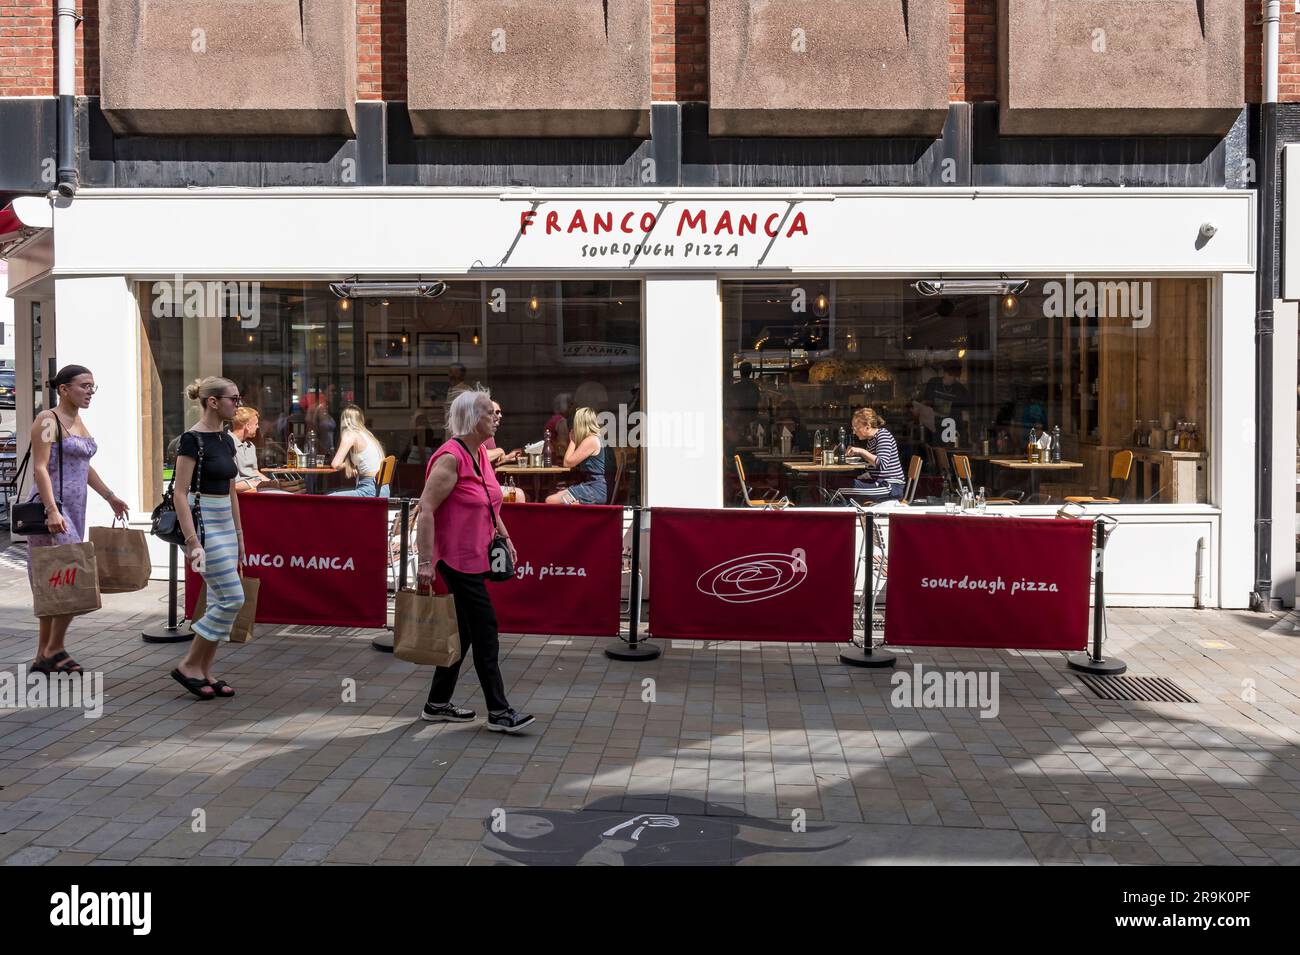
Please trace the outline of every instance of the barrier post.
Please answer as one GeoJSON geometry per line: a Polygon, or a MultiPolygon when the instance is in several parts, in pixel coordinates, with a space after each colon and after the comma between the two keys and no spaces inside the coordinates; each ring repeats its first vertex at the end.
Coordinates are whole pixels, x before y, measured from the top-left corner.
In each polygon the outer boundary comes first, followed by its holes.
{"type": "MultiPolygon", "coordinates": [[[[397,591],[400,592],[406,588],[407,582],[407,568],[409,556],[409,528],[410,498],[404,498],[400,500],[399,565],[397,591]]],[[[389,653],[393,652],[393,627],[386,627],[384,632],[372,640],[372,648],[378,651],[389,653]]]]}
{"type": "Polygon", "coordinates": [[[632,549],[629,587],[628,638],[625,644],[620,635],[618,643],[604,650],[605,655],[611,659],[630,661],[655,659],[661,655],[661,647],[646,641],[639,641],[641,603],[640,548],[642,521],[642,507],[632,507],[632,549]]]}
{"type": "Polygon", "coordinates": [[[864,550],[866,555],[863,598],[862,596],[864,625],[863,646],[861,650],[852,645],[840,653],[840,662],[850,665],[867,668],[879,668],[892,667],[896,661],[896,655],[891,652],[873,649],[874,635],[875,583],[874,560],[875,516],[869,511],[860,518],[860,526],[865,526],[864,550]]]}
{"type": "Polygon", "coordinates": [[[1095,535],[1094,554],[1095,566],[1093,616],[1093,642],[1091,652],[1073,654],[1066,659],[1070,669],[1100,675],[1118,675],[1126,672],[1127,664],[1117,659],[1104,659],[1102,651],[1103,636],[1105,629],[1105,611],[1103,574],[1106,537],[1105,524],[1102,519],[1094,522],[1095,535]]]}
{"type": "Polygon", "coordinates": [[[150,643],[172,643],[188,641],[194,636],[188,624],[183,624],[178,621],[178,558],[179,546],[173,543],[169,547],[168,615],[166,625],[160,628],[152,628],[141,632],[142,641],[150,643]]]}

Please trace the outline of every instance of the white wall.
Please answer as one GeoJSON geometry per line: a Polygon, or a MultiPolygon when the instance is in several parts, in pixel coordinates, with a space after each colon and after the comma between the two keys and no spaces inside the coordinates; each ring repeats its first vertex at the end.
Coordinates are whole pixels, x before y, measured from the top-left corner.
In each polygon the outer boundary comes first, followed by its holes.
{"type": "Polygon", "coordinates": [[[1210,411],[1213,422],[1210,498],[1221,508],[1221,542],[1219,572],[1219,606],[1230,608],[1248,608],[1254,582],[1255,434],[1255,362],[1254,358],[1255,278],[1249,273],[1227,273],[1218,281],[1211,327],[1211,394],[1210,411]]]}
{"type": "MultiPolygon", "coordinates": [[[[124,277],[61,278],[55,279],[55,308],[58,316],[55,341],[59,366],[81,364],[93,371],[98,390],[83,418],[99,449],[91,464],[110,489],[132,506],[133,517],[143,517],[156,503],[141,501],[141,446],[140,325],[137,304],[124,277]]],[[[88,525],[110,523],[112,514],[105,502],[93,491],[88,494],[88,525]]]]}
{"type": "Polygon", "coordinates": [[[718,283],[715,277],[653,276],[645,280],[644,363],[646,423],[654,436],[646,451],[646,504],[658,507],[720,507],[722,503],[722,343],[721,310],[718,283]]]}
{"type": "Polygon", "coordinates": [[[1295,606],[1296,591],[1295,546],[1296,524],[1296,505],[1295,460],[1297,445],[1297,350],[1299,330],[1297,319],[1298,303],[1278,300],[1274,302],[1275,328],[1273,347],[1273,411],[1272,426],[1273,462],[1271,515],[1272,595],[1288,607],[1295,606]]]}
{"type": "Polygon", "coordinates": [[[14,318],[15,312],[13,300],[7,297],[8,282],[7,263],[0,260],[0,322],[4,327],[4,340],[0,347],[0,362],[10,369],[14,366],[15,351],[14,332],[14,318]]]}

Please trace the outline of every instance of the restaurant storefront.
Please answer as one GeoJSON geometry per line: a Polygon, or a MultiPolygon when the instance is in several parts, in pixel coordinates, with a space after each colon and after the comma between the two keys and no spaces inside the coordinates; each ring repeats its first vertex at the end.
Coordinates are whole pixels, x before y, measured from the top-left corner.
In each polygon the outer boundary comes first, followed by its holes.
{"type": "MultiPolygon", "coordinates": [[[[44,356],[91,366],[102,390],[88,418],[102,448],[95,465],[145,519],[162,488],[162,472],[192,414],[180,397],[185,382],[203,373],[230,376],[263,417],[260,453],[266,465],[280,464],[291,442],[331,449],[342,407],[357,404],[398,465],[393,494],[417,495],[429,450],[442,440],[446,400],[459,384],[486,384],[504,409],[501,445],[522,448],[584,406],[599,414],[618,476],[613,503],[684,507],[739,506],[738,455],[750,479],[810,507],[825,506],[843,474],[807,474],[785,466],[823,435],[834,445],[858,408],[872,407],[895,436],[905,466],[915,454],[923,463],[921,498],[943,494],[942,451],[968,455],[976,482],[1020,514],[1053,518],[1065,496],[1109,493],[1116,454],[1133,452],[1134,465],[1111,512],[1123,523],[1108,548],[1107,589],[1115,604],[1245,607],[1252,586],[1254,197],[1244,190],[943,188],[819,191],[307,190],[87,190],[52,211],[52,228],[10,251],[24,283],[11,291],[20,318],[41,306],[44,356]],[[446,282],[442,295],[340,299],[328,285],[350,279],[446,282]],[[1058,437],[1064,468],[1040,475],[997,463],[1022,456],[1035,423],[1058,437]]],[[[33,330],[18,322],[19,378],[33,374],[33,330]]],[[[29,420],[34,396],[23,393],[18,418],[29,420]]]]}

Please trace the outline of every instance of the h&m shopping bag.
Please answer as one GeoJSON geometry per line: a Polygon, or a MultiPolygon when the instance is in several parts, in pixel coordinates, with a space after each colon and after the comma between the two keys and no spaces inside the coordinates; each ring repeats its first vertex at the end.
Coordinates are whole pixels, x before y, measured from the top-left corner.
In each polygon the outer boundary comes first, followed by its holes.
{"type": "Polygon", "coordinates": [[[453,596],[419,592],[406,588],[397,594],[394,621],[394,656],[412,663],[445,667],[455,664],[461,657],[461,648],[453,596]]]}
{"type": "Polygon", "coordinates": [[[94,545],[101,593],[126,593],[139,591],[147,586],[152,568],[145,531],[127,527],[124,520],[119,528],[116,519],[111,527],[91,527],[89,531],[90,542],[94,545]]]}
{"type": "MultiPolygon", "coordinates": [[[[254,637],[255,620],[260,579],[241,576],[244,595],[244,603],[232,626],[229,640],[233,643],[249,643],[254,637]]],[[[201,584],[192,620],[198,620],[206,611],[206,584],[201,584]]]]}
{"type": "Polygon", "coordinates": [[[85,542],[46,546],[34,546],[29,548],[29,557],[35,616],[79,616],[100,609],[101,603],[94,543],[85,542]]]}

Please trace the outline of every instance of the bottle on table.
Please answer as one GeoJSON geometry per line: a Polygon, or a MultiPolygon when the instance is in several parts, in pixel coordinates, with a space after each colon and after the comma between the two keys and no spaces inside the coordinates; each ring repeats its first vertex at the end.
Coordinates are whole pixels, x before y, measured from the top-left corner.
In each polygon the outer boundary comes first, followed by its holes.
{"type": "Polygon", "coordinates": [[[843,466],[846,462],[847,450],[845,427],[841,426],[838,433],[839,441],[836,450],[836,463],[843,466]]]}
{"type": "Polygon", "coordinates": [[[987,505],[985,489],[982,485],[978,490],[978,494],[976,500],[976,509],[979,514],[985,514],[987,505]]]}
{"type": "Polygon", "coordinates": [[[822,431],[818,428],[815,432],[813,442],[812,463],[816,465],[822,464],[822,456],[823,444],[822,431]]]}
{"type": "Polygon", "coordinates": [[[1030,464],[1037,463],[1038,451],[1038,447],[1032,427],[1028,433],[1026,449],[1026,462],[1030,464]]]}
{"type": "Polygon", "coordinates": [[[542,451],[542,467],[551,467],[553,458],[552,443],[552,433],[549,428],[544,431],[544,439],[542,451]]]}
{"type": "Polygon", "coordinates": [[[1053,427],[1050,449],[1050,459],[1052,464],[1060,464],[1062,460],[1061,445],[1061,433],[1059,425],[1053,427]]]}

